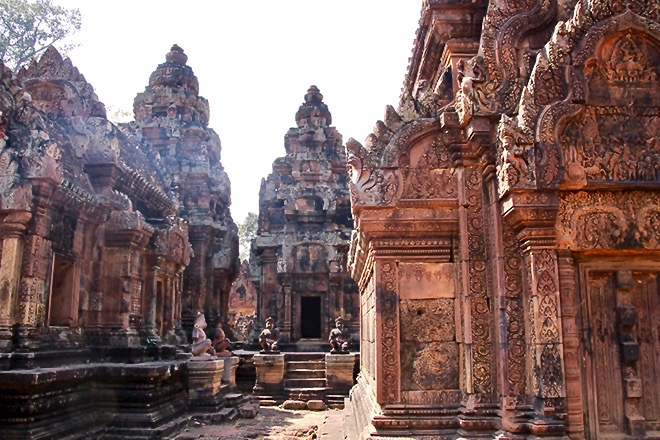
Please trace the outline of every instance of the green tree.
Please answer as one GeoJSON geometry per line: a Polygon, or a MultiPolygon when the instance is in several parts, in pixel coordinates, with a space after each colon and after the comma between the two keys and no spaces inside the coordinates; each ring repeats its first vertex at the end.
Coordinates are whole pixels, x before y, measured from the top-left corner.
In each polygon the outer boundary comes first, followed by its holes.
{"type": "Polygon", "coordinates": [[[77,45],[65,42],[66,38],[79,30],[81,23],[81,17],[79,9],[69,9],[53,4],[51,0],[0,0],[0,57],[7,66],[13,69],[17,69],[42,52],[50,45],[55,45],[63,55],[77,45]]]}
{"type": "Polygon", "coordinates": [[[243,221],[238,224],[239,243],[239,250],[240,248],[239,257],[241,262],[249,257],[251,243],[252,239],[256,237],[258,225],[258,216],[253,212],[249,212],[243,221]]]}

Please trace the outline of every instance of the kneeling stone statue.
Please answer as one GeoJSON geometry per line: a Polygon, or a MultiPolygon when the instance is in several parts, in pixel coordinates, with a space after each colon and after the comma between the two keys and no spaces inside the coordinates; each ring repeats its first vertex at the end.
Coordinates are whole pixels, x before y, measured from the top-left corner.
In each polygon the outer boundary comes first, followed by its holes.
{"type": "Polygon", "coordinates": [[[194,322],[194,327],[192,333],[193,342],[191,351],[194,357],[205,360],[208,359],[215,359],[215,350],[212,341],[206,337],[204,330],[207,326],[204,314],[199,312],[194,322]]]}
{"type": "Polygon", "coordinates": [[[281,333],[279,329],[275,327],[275,322],[274,318],[270,317],[266,320],[266,327],[261,333],[259,337],[259,342],[261,349],[261,353],[279,353],[278,343],[281,333]]]}
{"type": "Polygon", "coordinates": [[[343,318],[339,317],[335,321],[336,328],[331,330],[329,336],[329,342],[331,346],[331,353],[335,354],[340,353],[349,353],[348,346],[350,342],[350,333],[348,329],[344,327],[344,322],[343,318]]]}

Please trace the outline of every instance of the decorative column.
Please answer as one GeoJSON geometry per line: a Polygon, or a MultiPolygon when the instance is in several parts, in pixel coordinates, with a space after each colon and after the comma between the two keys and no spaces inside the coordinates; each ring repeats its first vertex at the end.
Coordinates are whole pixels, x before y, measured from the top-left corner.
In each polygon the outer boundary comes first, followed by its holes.
{"type": "Polygon", "coordinates": [[[0,238],[2,242],[2,251],[0,269],[0,352],[9,349],[11,345],[12,333],[11,327],[15,319],[17,297],[21,271],[21,265],[23,257],[24,235],[27,225],[33,214],[26,211],[13,211],[6,215],[0,224],[0,238]]]}
{"type": "Polygon", "coordinates": [[[526,272],[524,278],[524,296],[528,305],[529,352],[531,371],[531,391],[534,401],[535,419],[529,424],[531,433],[540,437],[565,436],[565,422],[556,416],[566,412],[566,395],[564,377],[564,369],[558,258],[556,248],[556,233],[554,228],[558,207],[558,200],[555,194],[535,193],[516,195],[506,202],[507,209],[504,215],[511,218],[523,251],[526,272]]]}
{"type": "Polygon", "coordinates": [[[498,406],[496,390],[494,317],[493,308],[493,296],[490,291],[489,273],[489,245],[487,237],[493,232],[489,230],[489,213],[484,196],[483,166],[477,163],[467,164],[457,170],[459,181],[459,239],[458,264],[461,277],[459,281],[462,301],[463,327],[462,337],[465,356],[466,379],[464,388],[469,397],[464,403],[460,420],[460,433],[465,436],[492,436],[492,432],[498,428],[497,411],[498,406]]]}
{"type": "Polygon", "coordinates": [[[292,284],[290,275],[286,274],[284,277],[282,284],[282,288],[284,296],[284,320],[283,325],[281,329],[282,335],[282,342],[289,342],[292,340],[292,336],[291,332],[292,328],[292,284]]]}
{"type": "Polygon", "coordinates": [[[189,240],[193,249],[193,255],[190,264],[185,272],[186,291],[190,293],[190,297],[186,299],[185,309],[191,314],[188,318],[192,320],[197,312],[204,311],[206,297],[211,293],[206,290],[212,276],[207,259],[211,237],[210,236],[210,231],[203,226],[191,226],[189,229],[189,240]]]}
{"type": "Polygon", "coordinates": [[[571,251],[564,250],[558,252],[559,278],[561,297],[561,313],[565,375],[566,385],[567,425],[567,433],[572,438],[584,438],[584,402],[582,398],[582,363],[579,357],[580,343],[579,327],[577,321],[577,317],[580,306],[577,296],[578,292],[576,284],[575,262],[571,251]]]}
{"type": "Polygon", "coordinates": [[[50,227],[50,219],[47,214],[50,207],[50,198],[54,190],[54,184],[50,182],[33,180],[33,215],[28,227],[23,250],[23,263],[21,270],[20,291],[18,301],[18,311],[17,320],[19,324],[17,331],[18,347],[23,348],[33,348],[31,341],[37,324],[45,324],[46,314],[46,298],[52,263],[52,255],[51,242],[45,238],[48,234],[50,227]]]}
{"type": "Polygon", "coordinates": [[[106,225],[105,238],[105,245],[103,250],[102,279],[101,291],[104,292],[101,315],[102,319],[101,326],[110,330],[110,344],[120,346],[136,346],[140,344],[136,327],[141,324],[144,289],[142,283],[145,252],[149,239],[154,232],[154,228],[146,223],[140,212],[124,211],[113,211],[110,215],[106,225]]]}
{"type": "Polygon", "coordinates": [[[277,281],[277,257],[275,248],[266,248],[261,255],[262,268],[261,287],[261,301],[259,315],[259,321],[263,324],[268,317],[272,316],[276,318],[277,311],[275,305],[276,298],[280,290],[277,281]]]}
{"type": "Polygon", "coordinates": [[[401,374],[400,353],[399,316],[399,300],[397,292],[397,269],[396,260],[376,258],[374,262],[374,266],[376,281],[376,291],[375,305],[376,317],[375,340],[380,341],[380,345],[377,349],[376,368],[376,400],[378,404],[383,405],[389,403],[398,403],[400,399],[401,385],[400,380],[401,374]]]}
{"type": "MultiPolygon", "coordinates": [[[[145,299],[144,304],[145,310],[143,311],[144,321],[143,325],[144,329],[145,337],[160,342],[160,337],[156,328],[157,310],[157,297],[158,293],[157,284],[157,278],[160,271],[161,258],[152,255],[147,257],[147,261],[145,267],[145,280],[144,291],[145,299]]],[[[165,293],[168,289],[163,285],[163,301],[165,301],[165,293]]]]}

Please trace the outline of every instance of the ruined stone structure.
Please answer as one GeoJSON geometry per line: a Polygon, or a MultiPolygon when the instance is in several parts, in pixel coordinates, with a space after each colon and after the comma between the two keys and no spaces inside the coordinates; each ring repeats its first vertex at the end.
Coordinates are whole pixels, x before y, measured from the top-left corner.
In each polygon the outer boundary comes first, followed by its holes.
{"type": "Polygon", "coordinates": [[[660,255],[660,159],[658,114],[660,102],[660,12],[657,1],[550,1],[425,1],[399,108],[389,107],[364,145],[350,139],[347,144],[352,208],[356,227],[351,244],[350,267],[361,292],[361,374],[351,396],[351,410],[360,438],[408,437],[419,438],[660,438],[660,348],[658,336],[660,255]]]}
{"type": "MultiPolygon", "coordinates": [[[[186,65],[187,57],[181,48],[174,45],[166,57],[166,62],[158,66],[149,79],[149,83],[144,92],[137,95],[134,102],[135,121],[124,128],[128,135],[154,153],[154,157],[166,170],[164,180],[180,204],[179,214],[187,221],[190,242],[193,248],[192,261],[184,273],[182,315],[187,329],[198,311],[203,311],[213,323],[217,316],[227,317],[230,286],[239,273],[237,228],[232,219],[229,210],[231,200],[229,179],[220,162],[221,146],[219,136],[209,126],[209,105],[207,100],[199,95],[199,83],[191,68],[186,65]]],[[[154,267],[159,266],[155,260],[154,267]]]]}
{"type": "Polygon", "coordinates": [[[289,130],[285,137],[286,155],[275,160],[272,173],[262,183],[260,193],[258,231],[252,247],[258,273],[256,277],[259,297],[258,313],[261,322],[272,315],[282,332],[281,342],[297,342],[302,339],[325,340],[337,316],[343,316],[352,332],[358,332],[358,315],[357,288],[345,269],[350,233],[352,226],[344,150],[341,136],[335,128],[330,126],[333,118],[317,87],[311,85],[295,117],[297,126],[289,130]]]}
{"type": "MultiPolygon", "coordinates": [[[[187,364],[178,351],[193,326],[182,326],[183,309],[198,309],[216,314],[224,311],[221,301],[238,267],[236,229],[229,215],[229,183],[221,167],[218,136],[208,129],[208,103],[198,95],[198,85],[181,49],[175,46],[151,79],[148,90],[136,98],[136,121],[121,129],[107,120],[105,110],[87,80],[52,47],[16,75],[0,62],[0,371],[0,424],[3,438],[57,438],[74,433],[83,438],[124,438],[169,435],[187,424],[189,400],[185,387],[189,378],[187,364]],[[213,280],[199,285],[200,278],[213,280]]],[[[218,387],[223,367],[218,366],[209,377],[214,381],[213,410],[220,410],[225,403],[218,387]]]]}
{"type": "Polygon", "coordinates": [[[54,351],[68,349],[77,354],[86,344],[108,347],[138,347],[148,339],[169,335],[175,342],[180,328],[181,272],[191,259],[187,225],[177,215],[178,206],[162,179],[163,168],[105,118],[105,110],[90,86],[69,60],[63,60],[55,49],[48,49],[38,62],[33,62],[16,77],[3,65],[2,88],[3,139],[2,214],[4,228],[2,268],[2,340],[4,368],[32,364],[20,353],[50,351],[62,363],[63,353],[54,351]],[[160,272],[156,275],[148,261],[160,260],[160,272]]]}

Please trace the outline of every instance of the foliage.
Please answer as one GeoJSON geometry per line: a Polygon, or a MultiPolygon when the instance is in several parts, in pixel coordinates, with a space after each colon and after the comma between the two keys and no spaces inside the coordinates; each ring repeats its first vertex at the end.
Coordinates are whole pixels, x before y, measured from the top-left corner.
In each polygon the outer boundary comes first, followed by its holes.
{"type": "Polygon", "coordinates": [[[7,66],[13,69],[19,68],[38,55],[51,45],[56,45],[59,51],[64,55],[76,45],[72,44],[65,44],[64,40],[80,29],[81,21],[80,11],[76,9],[69,9],[53,4],[51,0],[0,0],[0,57],[7,66]]]}
{"type": "Polygon", "coordinates": [[[133,112],[129,111],[122,108],[109,105],[107,108],[107,119],[116,124],[130,122],[133,118],[133,112]]]}
{"type": "Polygon", "coordinates": [[[243,221],[238,224],[239,243],[240,252],[239,257],[242,262],[249,257],[251,242],[257,235],[258,221],[258,216],[253,212],[249,212],[243,221]]]}

